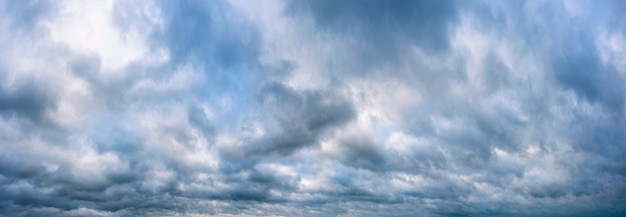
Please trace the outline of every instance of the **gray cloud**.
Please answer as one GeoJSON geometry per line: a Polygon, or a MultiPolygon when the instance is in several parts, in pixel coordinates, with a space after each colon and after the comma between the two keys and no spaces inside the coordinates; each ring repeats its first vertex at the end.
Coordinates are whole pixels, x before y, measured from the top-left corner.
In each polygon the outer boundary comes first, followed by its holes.
{"type": "MultiPolygon", "coordinates": [[[[224,67],[237,66],[248,64],[256,60],[259,39],[255,30],[236,19],[230,21],[227,15],[223,10],[228,10],[228,5],[219,1],[214,4],[205,4],[199,1],[184,1],[175,3],[163,1],[158,3],[161,5],[163,15],[165,19],[165,27],[162,32],[156,32],[156,42],[165,44],[168,48],[171,56],[174,63],[185,60],[190,59],[210,65],[215,65],[224,67]],[[231,24],[240,25],[242,28],[230,29],[231,24]]],[[[221,81],[227,81],[227,79],[222,78],[221,81]]]]}
{"type": "Polygon", "coordinates": [[[389,2],[367,1],[344,1],[340,2],[326,1],[289,1],[287,8],[287,14],[293,14],[298,15],[303,14],[310,15],[316,24],[322,28],[352,38],[364,40],[364,46],[371,46],[361,54],[367,55],[367,51],[372,52],[370,61],[380,59],[393,58],[408,44],[414,44],[432,51],[437,51],[448,48],[448,29],[456,21],[457,13],[454,1],[439,1],[435,2],[417,1],[397,1],[389,2]]]}
{"type": "Polygon", "coordinates": [[[35,121],[41,121],[44,117],[44,113],[45,111],[54,107],[52,96],[50,96],[42,90],[31,81],[27,81],[23,82],[18,82],[8,87],[3,88],[0,92],[0,110],[4,114],[22,116],[35,121]]]}
{"type": "Polygon", "coordinates": [[[29,31],[36,27],[40,20],[46,18],[54,13],[56,9],[56,5],[49,1],[43,0],[39,0],[37,1],[9,2],[3,2],[0,6],[0,10],[4,11],[7,15],[7,17],[11,17],[10,22],[11,27],[18,31],[29,31]]]}
{"type": "Polygon", "coordinates": [[[379,1],[268,1],[263,4],[243,1],[117,1],[92,8],[80,2],[27,1],[22,3],[0,3],[5,22],[0,22],[0,38],[11,43],[0,45],[0,200],[0,216],[146,216],[199,215],[364,216],[619,216],[624,214],[626,163],[624,159],[624,58],[626,54],[624,24],[619,21],[624,8],[618,2],[539,2],[379,1]]]}
{"type": "Polygon", "coordinates": [[[276,115],[276,127],[280,129],[276,135],[268,138],[255,146],[260,146],[260,151],[253,147],[253,153],[260,154],[272,153],[289,154],[301,148],[317,144],[319,137],[334,127],[340,126],[354,117],[354,110],[349,102],[339,96],[334,96],[332,92],[324,91],[306,92],[298,92],[290,88],[280,84],[269,84],[264,86],[260,92],[261,103],[268,107],[269,112],[276,115]]]}

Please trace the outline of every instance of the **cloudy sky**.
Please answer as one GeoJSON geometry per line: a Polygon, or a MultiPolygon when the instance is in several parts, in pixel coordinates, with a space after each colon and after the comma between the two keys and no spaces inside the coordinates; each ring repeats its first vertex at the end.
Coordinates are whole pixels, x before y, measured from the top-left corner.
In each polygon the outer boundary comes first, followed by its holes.
{"type": "Polygon", "coordinates": [[[245,0],[111,0],[93,1],[71,0],[0,0],[0,216],[593,216],[622,216],[626,214],[626,2],[618,0],[560,1],[547,0],[515,1],[245,0]]]}

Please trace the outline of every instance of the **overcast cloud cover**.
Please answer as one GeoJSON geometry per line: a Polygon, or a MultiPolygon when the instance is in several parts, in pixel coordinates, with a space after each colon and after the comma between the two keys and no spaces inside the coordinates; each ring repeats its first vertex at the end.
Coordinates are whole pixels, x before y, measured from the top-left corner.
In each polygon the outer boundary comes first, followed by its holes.
{"type": "Polygon", "coordinates": [[[618,0],[563,1],[543,0],[522,1],[242,0],[114,0],[92,1],[68,0],[0,0],[0,216],[561,216],[626,216],[626,2],[618,0]]]}

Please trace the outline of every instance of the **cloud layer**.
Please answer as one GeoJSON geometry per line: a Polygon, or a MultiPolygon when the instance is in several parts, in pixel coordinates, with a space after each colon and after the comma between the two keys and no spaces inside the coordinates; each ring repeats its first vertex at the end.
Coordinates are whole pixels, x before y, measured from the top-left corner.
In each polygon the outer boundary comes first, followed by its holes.
{"type": "Polygon", "coordinates": [[[0,216],[590,216],[620,216],[626,214],[626,60],[626,5],[618,1],[535,1],[521,2],[471,1],[304,1],[288,0],[249,1],[143,0],[94,2],[33,0],[0,2],[0,80],[0,216]]]}

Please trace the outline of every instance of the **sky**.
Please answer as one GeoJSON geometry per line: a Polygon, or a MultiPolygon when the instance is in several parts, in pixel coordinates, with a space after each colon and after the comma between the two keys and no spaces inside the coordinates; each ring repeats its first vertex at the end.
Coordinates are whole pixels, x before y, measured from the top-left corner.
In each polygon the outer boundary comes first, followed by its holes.
{"type": "Polygon", "coordinates": [[[0,0],[0,216],[491,216],[626,216],[626,2],[618,0],[441,1],[323,0],[92,0],[0,0]]]}

